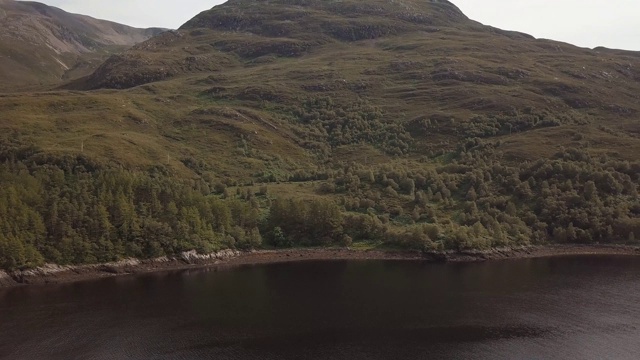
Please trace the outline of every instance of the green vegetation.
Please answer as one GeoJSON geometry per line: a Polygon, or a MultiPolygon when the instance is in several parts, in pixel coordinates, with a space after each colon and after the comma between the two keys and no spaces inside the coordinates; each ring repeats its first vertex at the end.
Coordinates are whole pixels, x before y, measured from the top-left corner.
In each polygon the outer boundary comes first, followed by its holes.
{"type": "Polygon", "coordinates": [[[558,153],[551,159],[511,166],[500,164],[500,146],[477,139],[467,143],[448,164],[429,169],[414,169],[402,165],[371,167],[344,164],[326,172],[316,190],[324,196],[310,200],[269,196],[268,187],[237,187],[235,192],[223,184],[202,179],[188,181],[169,176],[166,168],[159,167],[145,173],[114,168],[82,156],[51,157],[34,147],[4,144],[0,157],[0,267],[10,270],[41,265],[44,261],[64,264],[106,262],[128,257],[147,258],[178,254],[194,249],[201,253],[209,253],[223,248],[250,249],[265,246],[271,247],[350,245],[355,242],[428,251],[448,249],[463,250],[504,246],[555,243],[603,243],[633,241],[640,235],[640,201],[638,195],[640,163],[593,158],[586,153],[573,149],[558,153]]]}
{"type": "Polygon", "coordinates": [[[194,249],[204,253],[225,248],[247,249],[310,246],[338,246],[400,248],[426,251],[480,249],[503,246],[556,243],[636,243],[640,237],[640,128],[638,103],[640,56],[624,51],[588,50],[483,26],[468,20],[449,2],[371,0],[367,1],[233,0],[195,17],[178,31],[167,32],[110,59],[90,76],[66,85],[70,90],[0,95],[0,267],[12,269],[52,262],[64,264],[108,261],[130,256],[141,257],[170,256],[194,249]]]}
{"type": "Polygon", "coordinates": [[[319,97],[305,100],[301,106],[289,109],[287,114],[293,123],[297,123],[294,129],[304,143],[304,147],[315,152],[322,158],[326,159],[330,157],[333,148],[347,145],[370,144],[391,155],[402,155],[408,153],[412,137],[399,122],[385,121],[381,110],[370,105],[361,100],[342,105],[336,104],[331,97],[319,97]]]}
{"type": "Polygon", "coordinates": [[[163,31],[162,29],[141,29],[80,15],[68,13],[60,9],[35,2],[0,1],[0,26],[3,30],[3,35],[0,39],[0,92],[13,91],[17,88],[24,89],[40,89],[44,83],[50,86],[59,86],[65,81],[89,75],[111,55],[123,51],[137,43],[142,42],[163,31]]]}
{"type": "Polygon", "coordinates": [[[125,257],[145,258],[172,255],[194,249],[202,253],[209,253],[222,248],[246,249],[261,246],[258,203],[253,196],[241,200],[235,197],[209,196],[211,185],[202,181],[196,182],[176,181],[162,173],[162,169],[149,173],[134,172],[106,167],[82,156],[51,158],[32,148],[5,149],[0,155],[3,163],[0,167],[0,250],[0,267],[10,269],[40,265],[44,260],[60,264],[75,264],[113,261],[125,257]]]}

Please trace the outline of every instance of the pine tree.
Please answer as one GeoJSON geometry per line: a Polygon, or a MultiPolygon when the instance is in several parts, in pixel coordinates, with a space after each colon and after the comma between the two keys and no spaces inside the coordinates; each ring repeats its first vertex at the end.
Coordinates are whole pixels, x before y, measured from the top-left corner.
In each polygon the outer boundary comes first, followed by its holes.
{"type": "Polygon", "coordinates": [[[477,195],[474,187],[472,185],[468,191],[466,197],[467,200],[470,201],[475,202],[477,199],[477,195]]]}
{"type": "Polygon", "coordinates": [[[585,183],[584,190],[583,194],[585,199],[588,201],[594,201],[598,198],[597,189],[595,184],[593,181],[589,181],[585,183]]]}

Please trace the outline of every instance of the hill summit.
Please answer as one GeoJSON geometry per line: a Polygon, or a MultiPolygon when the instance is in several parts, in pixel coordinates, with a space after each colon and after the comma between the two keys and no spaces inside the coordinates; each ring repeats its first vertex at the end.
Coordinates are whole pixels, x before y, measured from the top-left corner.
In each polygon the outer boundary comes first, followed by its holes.
{"type": "Polygon", "coordinates": [[[429,26],[448,26],[461,23],[467,20],[460,10],[448,1],[383,0],[369,1],[325,1],[293,0],[259,1],[231,0],[208,11],[203,12],[182,26],[181,29],[207,28],[224,31],[246,32],[263,36],[304,39],[354,41],[377,38],[388,35],[396,35],[412,31],[428,29],[429,26]]]}
{"type": "Polygon", "coordinates": [[[188,73],[200,71],[214,71],[224,64],[225,68],[237,65],[235,60],[268,61],[268,57],[298,57],[341,44],[396,38],[401,42],[403,36],[411,37],[434,38],[434,34],[448,30],[488,33],[494,33],[517,38],[532,38],[528,35],[491,28],[470,20],[454,5],[448,1],[384,0],[358,1],[349,0],[341,1],[328,0],[318,1],[294,0],[259,1],[232,0],[201,13],[186,23],[177,31],[164,34],[125,53],[116,55],[109,60],[91,76],[69,86],[78,89],[115,88],[127,88],[188,73]],[[170,54],[159,54],[174,46],[170,54]],[[188,52],[182,45],[190,44],[188,52]],[[224,53],[230,53],[241,57],[229,56],[224,53]]]}

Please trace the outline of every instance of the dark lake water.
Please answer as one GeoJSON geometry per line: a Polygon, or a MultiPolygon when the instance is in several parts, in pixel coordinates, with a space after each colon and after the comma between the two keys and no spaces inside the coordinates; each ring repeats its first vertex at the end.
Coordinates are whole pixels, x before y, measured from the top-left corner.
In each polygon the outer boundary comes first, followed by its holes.
{"type": "Polygon", "coordinates": [[[418,262],[353,261],[311,262],[250,266],[221,271],[205,270],[113,278],[81,283],[0,290],[0,359],[399,359],[640,359],[640,258],[622,257],[568,257],[469,264],[430,264],[418,262]]]}

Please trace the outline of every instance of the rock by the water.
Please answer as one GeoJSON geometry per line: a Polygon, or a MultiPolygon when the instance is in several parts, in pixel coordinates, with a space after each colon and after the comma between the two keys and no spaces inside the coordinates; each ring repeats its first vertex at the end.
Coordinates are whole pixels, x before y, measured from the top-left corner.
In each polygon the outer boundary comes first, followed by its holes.
{"type": "Polygon", "coordinates": [[[180,254],[180,258],[188,263],[195,263],[204,261],[219,260],[224,260],[239,256],[240,252],[236,250],[226,249],[228,250],[221,250],[221,251],[208,254],[198,254],[195,250],[184,252],[180,254]]]}

